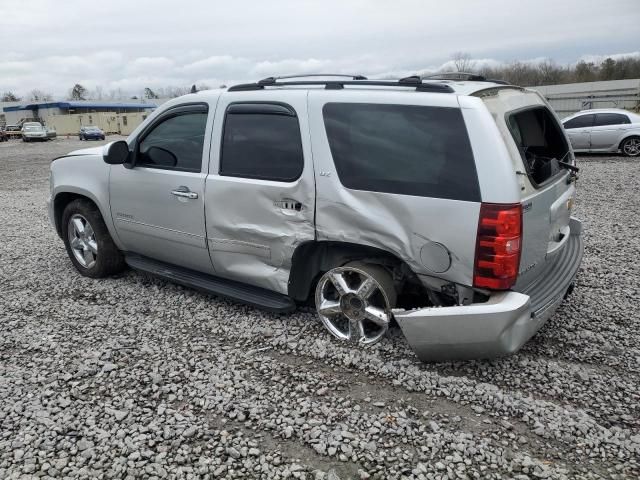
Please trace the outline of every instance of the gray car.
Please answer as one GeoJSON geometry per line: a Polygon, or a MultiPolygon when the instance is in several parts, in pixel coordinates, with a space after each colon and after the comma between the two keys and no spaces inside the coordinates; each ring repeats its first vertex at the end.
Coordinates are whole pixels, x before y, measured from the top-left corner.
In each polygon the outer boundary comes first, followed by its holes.
{"type": "Polygon", "coordinates": [[[330,76],[326,79],[271,78],[226,89],[204,91],[174,99],[162,105],[125,140],[73,152],[51,163],[49,214],[75,268],[83,275],[96,278],[114,274],[127,265],[194,288],[276,312],[290,312],[303,303],[313,305],[328,332],[340,340],[366,346],[382,340],[394,319],[421,360],[491,357],[516,352],[545,322],[571,290],[582,256],[581,222],[571,216],[577,168],[564,129],[544,99],[537,92],[476,77],[472,81],[439,79],[426,81],[414,76],[396,81],[330,76]]]}
{"type": "Polygon", "coordinates": [[[594,109],[581,111],[564,119],[563,124],[575,152],[608,153],[621,153],[626,156],[633,157],[640,157],[640,115],[621,109],[594,109]]]}
{"type": "Polygon", "coordinates": [[[45,141],[49,140],[46,129],[38,122],[25,122],[22,126],[22,138],[24,142],[39,141],[45,141]]]}

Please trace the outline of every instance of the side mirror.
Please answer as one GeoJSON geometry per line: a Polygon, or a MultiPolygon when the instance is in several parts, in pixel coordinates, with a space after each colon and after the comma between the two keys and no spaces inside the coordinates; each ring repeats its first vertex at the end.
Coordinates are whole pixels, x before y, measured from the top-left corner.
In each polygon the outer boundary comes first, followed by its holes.
{"type": "Polygon", "coordinates": [[[146,151],[145,155],[150,162],[155,165],[165,167],[175,167],[177,164],[177,157],[170,151],[166,149],[159,147],[153,146],[146,151]]]}
{"type": "Polygon", "coordinates": [[[121,140],[111,143],[106,146],[104,151],[103,158],[104,162],[111,165],[115,165],[122,164],[126,163],[129,158],[130,153],[129,151],[129,147],[126,141],[121,140]]]}

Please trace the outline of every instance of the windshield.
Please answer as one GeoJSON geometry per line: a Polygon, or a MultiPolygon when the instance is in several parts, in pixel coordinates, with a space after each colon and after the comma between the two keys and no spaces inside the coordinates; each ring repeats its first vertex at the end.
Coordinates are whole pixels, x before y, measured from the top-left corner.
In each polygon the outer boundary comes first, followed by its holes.
{"type": "Polygon", "coordinates": [[[34,126],[25,126],[24,129],[26,131],[39,131],[43,130],[43,128],[42,126],[38,126],[32,125],[34,126]]]}

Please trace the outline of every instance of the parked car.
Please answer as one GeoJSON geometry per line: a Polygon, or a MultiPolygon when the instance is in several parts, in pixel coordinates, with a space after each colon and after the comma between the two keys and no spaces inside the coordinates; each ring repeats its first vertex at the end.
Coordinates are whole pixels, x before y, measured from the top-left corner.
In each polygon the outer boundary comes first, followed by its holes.
{"type": "Polygon", "coordinates": [[[22,138],[24,142],[39,141],[45,141],[49,140],[47,133],[44,127],[38,122],[27,122],[22,125],[22,138]]]}
{"type": "Polygon", "coordinates": [[[5,133],[9,139],[22,137],[20,136],[22,136],[21,126],[10,124],[12,125],[6,125],[4,131],[5,133]]]}
{"type": "Polygon", "coordinates": [[[81,127],[79,133],[79,140],[105,140],[105,135],[103,131],[99,127],[95,126],[89,126],[85,127],[81,127]]]}
{"type": "Polygon", "coordinates": [[[49,214],[74,266],[84,277],[105,277],[130,266],[191,287],[277,312],[288,312],[305,303],[313,304],[327,330],[339,339],[365,345],[381,341],[394,317],[412,348],[422,360],[490,357],[516,352],[551,316],[571,289],[582,257],[581,222],[571,215],[577,169],[567,137],[548,103],[536,91],[487,81],[422,81],[416,76],[392,82],[338,79],[297,81],[269,78],[260,82],[183,96],[165,103],[146,119],[127,139],[96,148],[78,150],[52,162],[49,214]]]}
{"type": "Polygon", "coordinates": [[[621,152],[624,156],[635,157],[640,156],[640,115],[621,109],[594,109],[581,111],[562,120],[563,124],[575,152],[608,153],[616,153],[621,152]]]}
{"type": "Polygon", "coordinates": [[[47,135],[48,138],[51,139],[57,138],[57,133],[55,128],[53,128],[45,127],[47,135]]]}

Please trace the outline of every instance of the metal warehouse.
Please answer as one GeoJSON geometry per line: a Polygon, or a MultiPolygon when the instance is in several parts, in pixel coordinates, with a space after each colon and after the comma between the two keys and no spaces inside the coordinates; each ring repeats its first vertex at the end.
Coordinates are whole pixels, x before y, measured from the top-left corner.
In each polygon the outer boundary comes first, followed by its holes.
{"type": "Polygon", "coordinates": [[[640,79],[629,79],[625,80],[600,81],[532,87],[545,96],[560,117],[565,117],[581,110],[600,108],[618,108],[636,111],[640,111],[640,79]]]}

